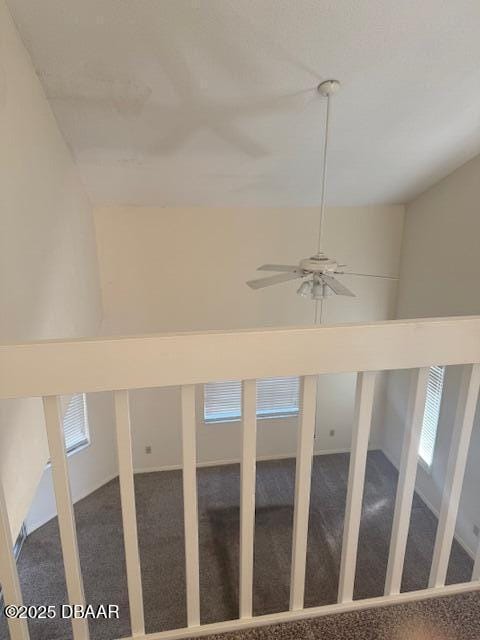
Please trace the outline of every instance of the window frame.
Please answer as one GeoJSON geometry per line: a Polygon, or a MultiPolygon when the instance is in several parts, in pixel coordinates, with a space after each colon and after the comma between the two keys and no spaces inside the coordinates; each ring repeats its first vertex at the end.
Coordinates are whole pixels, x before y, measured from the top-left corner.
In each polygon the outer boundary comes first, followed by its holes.
{"type": "Polygon", "coordinates": [[[445,381],[446,367],[443,365],[434,365],[429,368],[429,378],[427,382],[427,390],[426,394],[424,412],[422,421],[422,425],[420,433],[419,448],[417,458],[418,463],[427,473],[431,473],[434,458],[438,435],[438,429],[440,421],[445,385],[445,381]],[[442,369],[440,396],[438,400],[438,405],[436,413],[435,429],[431,454],[431,460],[430,462],[421,455],[421,446],[422,438],[425,426],[425,420],[427,408],[429,386],[429,382],[431,373],[434,368],[442,369]]]}
{"type": "MultiPolygon", "coordinates": [[[[264,411],[259,412],[257,407],[256,416],[257,420],[269,420],[293,418],[298,417],[300,413],[300,376],[279,376],[279,378],[296,378],[298,382],[298,390],[296,407],[292,410],[282,409],[277,410],[271,409],[268,413],[264,411]]],[[[222,382],[236,382],[241,385],[241,381],[226,381],[209,382],[201,385],[201,404],[202,420],[205,425],[224,424],[242,421],[242,410],[241,399],[239,414],[231,417],[217,418],[207,418],[206,414],[205,391],[208,384],[218,384],[222,382]]],[[[267,381],[269,378],[265,378],[267,381]]]]}
{"type": "MultiPolygon", "coordinates": [[[[85,393],[81,392],[81,393],[70,394],[70,398],[76,395],[82,395],[84,404],[85,426],[86,439],[83,441],[69,448],[66,446],[64,426],[63,421],[69,403],[65,404],[64,397],[61,398],[60,403],[62,411],[62,430],[64,441],[64,446],[65,454],[67,458],[87,448],[91,445],[90,429],[88,413],[88,407],[85,393]]],[[[46,465],[46,468],[51,467],[51,459],[49,458],[46,465]]]]}
{"type": "Polygon", "coordinates": [[[87,405],[86,394],[84,392],[71,394],[70,399],[66,406],[65,411],[62,417],[62,423],[65,445],[65,452],[67,457],[84,449],[91,445],[89,422],[88,409],[87,405]],[[73,397],[78,395],[82,396],[83,402],[83,406],[85,426],[85,439],[67,448],[67,444],[65,438],[64,422],[64,418],[68,409],[70,402],[73,397]]]}

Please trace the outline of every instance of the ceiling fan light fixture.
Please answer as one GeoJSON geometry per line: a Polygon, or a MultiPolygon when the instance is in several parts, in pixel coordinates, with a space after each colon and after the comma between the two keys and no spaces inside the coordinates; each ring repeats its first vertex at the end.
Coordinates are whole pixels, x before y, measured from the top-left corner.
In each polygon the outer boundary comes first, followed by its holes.
{"type": "Polygon", "coordinates": [[[320,280],[316,280],[313,282],[312,291],[312,299],[315,300],[320,300],[326,297],[326,290],[327,288],[325,284],[320,280]]]}
{"type": "Polygon", "coordinates": [[[312,291],[312,282],[308,280],[307,280],[303,282],[302,283],[297,290],[297,294],[303,297],[306,297],[311,295],[312,291]]]}
{"type": "MultiPolygon", "coordinates": [[[[317,88],[319,95],[326,99],[325,120],[323,147],[323,163],[320,196],[320,210],[316,248],[316,252],[308,258],[302,258],[297,265],[285,264],[265,264],[257,268],[261,271],[274,271],[279,273],[273,276],[248,281],[247,285],[253,289],[258,289],[297,279],[302,281],[297,291],[298,295],[311,298],[315,303],[315,310],[314,323],[322,322],[323,301],[327,296],[338,295],[350,297],[355,297],[354,293],[347,288],[335,275],[342,275],[344,264],[340,264],[336,259],[329,258],[322,250],[323,224],[326,206],[327,168],[331,98],[340,88],[340,84],[337,80],[329,79],[319,84],[317,88]]],[[[368,275],[351,273],[351,275],[368,275]]]]}

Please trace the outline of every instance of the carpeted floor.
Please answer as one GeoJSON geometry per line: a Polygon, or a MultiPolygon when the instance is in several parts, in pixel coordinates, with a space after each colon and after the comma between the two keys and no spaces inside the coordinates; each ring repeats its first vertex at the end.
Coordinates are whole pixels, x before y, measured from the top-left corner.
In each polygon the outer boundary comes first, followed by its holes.
{"type": "Polygon", "coordinates": [[[432,599],[406,604],[341,614],[247,630],[240,632],[207,636],[206,640],[478,640],[480,636],[480,591],[466,594],[432,599]]]}
{"type": "MultiPolygon", "coordinates": [[[[138,474],[135,481],[146,624],[147,632],[186,626],[181,472],[138,474]]],[[[204,623],[236,618],[238,612],[239,465],[200,469],[198,473],[202,619],[204,623]]],[[[118,482],[114,480],[75,505],[80,552],[87,603],[119,604],[120,620],[90,622],[92,640],[107,640],[130,635],[118,482]]],[[[259,463],[257,474],[254,593],[254,611],[256,615],[288,609],[295,464],[294,459],[259,463]]],[[[347,453],[315,457],[313,468],[305,601],[306,606],[334,603],[336,599],[349,458],[347,453]]],[[[397,472],[380,451],[373,451],[368,459],[354,598],[379,596],[383,590],[395,495],[397,472]]],[[[20,577],[25,602],[29,604],[56,604],[67,602],[57,523],[54,519],[30,535],[25,544],[19,562],[20,577]]],[[[437,520],[419,498],[415,495],[402,587],[403,591],[424,588],[427,584],[437,520]]],[[[53,620],[30,623],[31,640],[63,640],[72,637],[67,621],[53,620]]],[[[472,562],[460,546],[453,543],[447,583],[465,582],[471,578],[472,562]]],[[[336,624],[324,619],[313,621],[306,637],[323,637],[380,638],[393,636],[374,635],[373,622],[365,622],[369,635],[329,635],[320,626],[336,624]]],[[[376,614],[381,629],[387,613],[363,613],[367,621],[376,614]]],[[[0,640],[9,638],[3,618],[0,622],[0,640]]],[[[252,638],[264,637],[264,629],[253,632],[252,638]]],[[[273,637],[295,637],[287,630],[283,635],[273,637]]],[[[480,637],[480,627],[476,636],[458,636],[467,638],[480,637]]]]}

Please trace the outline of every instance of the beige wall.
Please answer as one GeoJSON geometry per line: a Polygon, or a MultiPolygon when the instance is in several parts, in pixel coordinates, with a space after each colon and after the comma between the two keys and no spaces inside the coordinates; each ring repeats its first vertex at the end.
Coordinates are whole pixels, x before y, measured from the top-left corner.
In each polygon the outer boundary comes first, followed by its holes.
{"type": "MultiPolygon", "coordinates": [[[[117,334],[295,324],[310,324],[313,319],[313,302],[295,295],[297,281],[254,292],[245,285],[245,280],[262,275],[254,269],[264,262],[294,263],[314,252],[318,208],[281,209],[121,208],[97,208],[95,216],[105,315],[104,332],[117,334]]],[[[387,275],[398,274],[404,207],[334,208],[326,213],[325,250],[356,271],[387,275]]],[[[149,469],[180,464],[179,396],[175,389],[136,392],[132,394],[132,413],[134,433],[134,461],[137,469],[149,469]],[[152,454],[145,454],[146,445],[152,445],[152,454]]],[[[354,375],[323,376],[319,388],[319,419],[317,427],[316,451],[343,450],[350,447],[354,386],[354,375]]],[[[327,304],[326,322],[386,319],[393,316],[396,296],[396,281],[345,277],[343,281],[359,295],[355,299],[332,297],[327,304]]],[[[199,419],[198,430],[199,460],[204,461],[238,459],[240,443],[239,424],[206,425],[199,419]]],[[[258,432],[258,456],[292,455],[295,450],[296,420],[261,420],[258,432]]],[[[377,425],[381,422],[381,402],[377,406],[377,425]]],[[[372,443],[378,440],[378,430],[374,429],[372,443]]]]}
{"type": "MultiPolygon", "coordinates": [[[[215,329],[311,323],[313,319],[312,301],[295,296],[296,281],[255,292],[245,286],[245,281],[263,275],[255,271],[257,266],[266,262],[295,263],[301,258],[313,254],[319,211],[314,208],[268,208],[230,209],[118,207],[96,209],[95,215],[105,317],[104,333],[124,333],[215,329]]],[[[387,275],[398,275],[403,218],[403,206],[361,208],[340,208],[329,211],[325,223],[325,251],[347,263],[349,270],[387,275]]],[[[336,298],[329,301],[326,319],[330,322],[386,318],[393,313],[396,293],[395,283],[385,280],[345,277],[341,280],[359,294],[355,299],[336,298]]]]}
{"type": "MultiPolygon", "coordinates": [[[[58,130],[31,63],[2,0],[0,0],[0,217],[1,223],[0,246],[0,341],[7,342],[65,336],[91,335],[97,331],[101,318],[101,305],[95,244],[90,204],[85,194],[68,150],[58,130]]],[[[17,532],[30,504],[47,458],[47,452],[40,401],[7,402],[0,405],[0,471],[4,484],[13,533],[17,532]]]]}
{"type": "MultiPolygon", "coordinates": [[[[71,493],[74,502],[80,500],[118,475],[117,453],[116,448],[113,400],[113,393],[94,393],[87,396],[87,410],[89,421],[89,433],[91,445],[75,451],[68,456],[68,464],[71,493]]],[[[30,533],[56,515],[56,506],[53,485],[51,465],[44,470],[36,491],[25,522],[27,532],[30,533]]]]}
{"type": "Polygon", "coordinates": [[[399,317],[416,317],[480,314],[479,280],[480,272],[479,247],[480,229],[480,157],[479,155],[423,194],[407,207],[403,245],[402,250],[401,277],[399,285],[398,310],[399,317]]]}
{"type": "MultiPolygon", "coordinates": [[[[480,314],[480,254],[479,249],[480,227],[480,155],[447,177],[411,203],[406,210],[397,314],[399,318],[446,316],[480,314]]],[[[459,374],[458,368],[450,368],[447,373],[434,460],[431,471],[427,472],[419,465],[417,477],[417,487],[435,510],[439,508],[458,392],[459,374]]],[[[473,533],[473,525],[480,525],[480,502],[477,497],[480,484],[480,468],[478,464],[480,453],[480,423],[477,417],[474,429],[457,525],[457,533],[471,550],[475,550],[478,542],[473,533]]],[[[408,372],[392,374],[389,379],[384,449],[398,466],[400,456],[408,389],[408,372]]]]}

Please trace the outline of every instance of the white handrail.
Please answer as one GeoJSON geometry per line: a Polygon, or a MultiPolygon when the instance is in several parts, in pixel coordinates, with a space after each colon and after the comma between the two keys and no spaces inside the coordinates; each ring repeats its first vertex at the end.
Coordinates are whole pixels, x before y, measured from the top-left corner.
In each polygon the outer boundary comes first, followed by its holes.
{"type": "Polygon", "coordinates": [[[186,628],[156,632],[138,638],[128,637],[120,640],[189,640],[193,638],[208,636],[216,634],[240,631],[253,627],[259,627],[351,612],[390,605],[401,604],[438,597],[465,593],[480,590],[480,582],[475,583],[462,583],[445,586],[441,589],[427,589],[405,592],[397,595],[376,597],[350,602],[308,607],[300,610],[279,612],[260,615],[250,619],[230,620],[201,625],[195,628],[186,628]]]}
{"type": "MultiPolygon", "coordinates": [[[[69,600],[77,605],[85,603],[58,396],[74,392],[114,391],[127,573],[133,638],[159,640],[201,635],[324,614],[480,588],[480,550],[474,567],[473,583],[444,587],[480,381],[480,316],[317,327],[193,333],[89,340],[56,341],[0,346],[0,399],[43,395],[69,600]],[[136,525],[128,389],[181,385],[184,514],[187,611],[187,628],[145,635],[140,566],[136,525]],[[200,624],[199,540],[196,465],[196,384],[227,379],[241,380],[243,392],[243,425],[241,485],[239,620],[205,625],[200,624]],[[255,513],[256,418],[256,379],[291,375],[302,376],[302,410],[299,419],[292,554],[290,611],[266,616],[252,616],[253,556],[255,513]],[[304,593],[317,382],[319,373],[358,372],[357,390],[339,585],[339,604],[304,610],[304,593]],[[368,442],[377,371],[414,368],[408,411],[384,597],[361,601],[352,601],[368,442]],[[430,577],[430,589],[399,595],[411,507],[415,485],[415,471],[429,366],[464,364],[464,369],[430,577]]],[[[6,602],[22,601],[12,552],[0,560],[0,578],[4,583],[6,602]]],[[[5,548],[12,547],[6,510],[0,486],[0,540],[5,548]]],[[[20,621],[11,621],[10,626],[13,640],[28,640],[28,628],[20,621]]],[[[89,640],[86,620],[73,620],[74,640],[89,640]]]]}
{"type": "Polygon", "coordinates": [[[470,317],[422,320],[406,320],[377,323],[251,330],[231,332],[212,332],[154,335],[140,337],[108,338],[45,342],[0,346],[0,399],[115,390],[184,385],[231,379],[255,379],[268,377],[416,368],[439,364],[448,365],[480,362],[480,316],[470,317]]]}

